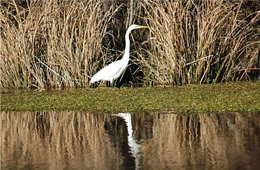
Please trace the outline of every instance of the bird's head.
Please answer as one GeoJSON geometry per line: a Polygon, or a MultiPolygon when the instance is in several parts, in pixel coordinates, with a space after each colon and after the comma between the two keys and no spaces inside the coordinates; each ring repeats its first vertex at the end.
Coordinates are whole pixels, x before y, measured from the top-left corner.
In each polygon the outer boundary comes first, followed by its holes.
{"type": "Polygon", "coordinates": [[[144,28],[148,28],[148,26],[143,26],[134,24],[132,25],[127,29],[131,31],[137,29],[144,28]]]}

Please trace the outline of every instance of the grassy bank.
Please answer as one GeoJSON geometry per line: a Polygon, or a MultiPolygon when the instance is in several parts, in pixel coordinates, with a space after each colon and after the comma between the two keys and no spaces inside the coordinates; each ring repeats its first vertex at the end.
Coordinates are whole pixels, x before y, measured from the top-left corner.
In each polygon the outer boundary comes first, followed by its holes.
{"type": "Polygon", "coordinates": [[[104,88],[104,87],[93,89],[54,90],[50,91],[30,91],[12,90],[7,92],[2,90],[1,107],[2,111],[48,111],[53,110],[57,111],[68,110],[82,111],[101,112],[128,112],[151,111],[157,111],[174,110],[182,112],[227,112],[231,111],[252,112],[260,112],[260,82],[252,83],[248,82],[242,83],[226,83],[210,85],[187,85],[169,88],[158,87],[156,88],[104,88]]]}
{"type": "Polygon", "coordinates": [[[124,49],[124,35],[127,27],[132,23],[149,25],[149,29],[131,34],[131,64],[135,66],[133,70],[127,70],[128,74],[125,79],[140,80],[146,85],[160,84],[167,85],[221,82],[258,78],[260,65],[259,54],[260,34],[259,27],[260,19],[259,2],[247,0],[230,1],[218,0],[187,0],[163,1],[159,0],[149,1],[136,1],[130,0],[126,1],[80,0],[75,1],[59,0],[39,1],[17,0],[2,0],[1,5],[1,16],[0,63],[1,75],[0,88],[36,88],[40,89],[49,88],[78,87],[87,87],[90,79],[99,69],[121,57],[124,49]]]}

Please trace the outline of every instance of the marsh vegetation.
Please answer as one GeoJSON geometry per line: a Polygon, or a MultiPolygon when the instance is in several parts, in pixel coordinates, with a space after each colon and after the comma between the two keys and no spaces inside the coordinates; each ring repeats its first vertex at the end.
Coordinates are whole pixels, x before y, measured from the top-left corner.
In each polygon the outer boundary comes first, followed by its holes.
{"type": "Polygon", "coordinates": [[[259,164],[260,80],[260,67],[260,6],[258,1],[244,0],[175,0],[169,1],[155,0],[2,0],[0,8],[0,62],[1,78],[0,82],[1,104],[1,168],[8,169],[183,169],[257,169],[259,164]],[[100,69],[123,56],[125,31],[132,23],[149,26],[149,29],[136,32],[131,37],[131,60],[128,68],[115,84],[121,88],[106,88],[101,85],[97,88],[89,88],[90,78],[100,69]],[[135,156],[130,154],[131,149],[128,141],[130,134],[138,148],[135,156]],[[132,128],[127,125],[127,121],[112,115],[126,111],[132,128]]]}
{"type": "Polygon", "coordinates": [[[162,112],[167,111],[191,113],[224,112],[232,112],[236,111],[241,112],[259,112],[260,104],[260,83],[252,83],[244,82],[242,83],[228,83],[209,85],[193,85],[179,86],[170,88],[154,87],[132,88],[104,88],[104,87],[92,89],[78,89],[56,90],[37,91],[17,90],[9,90],[1,91],[2,95],[1,100],[1,109],[4,111],[50,111],[54,110],[59,111],[67,110],[84,111],[88,111],[96,113],[107,113],[130,112],[145,112],[158,111],[162,112]]]}
{"type": "Polygon", "coordinates": [[[257,79],[259,75],[259,24],[260,20],[259,3],[252,1],[199,0],[195,1],[187,0],[163,1],[159,0],[149,1],[127,1],[79,0],[75,1],[57,0],[42,1],[26,0],[14,0],[10,1],[2,0],[1,5],[1,44],[0,53],[1,77],[0,88],[52,88],[75,87],[87,87],[92,76],[101,68],[121,57],[124,46],[124,34],[126,29],[131,23],[135,23],[149,26],[150,30],[144,30],[135,34],[132,38],[131,56],[132,61],[121,82],[138,82],[144,85],[175,85],[195,83],[209,83],[239,80],[246,80],[257,79]]]}

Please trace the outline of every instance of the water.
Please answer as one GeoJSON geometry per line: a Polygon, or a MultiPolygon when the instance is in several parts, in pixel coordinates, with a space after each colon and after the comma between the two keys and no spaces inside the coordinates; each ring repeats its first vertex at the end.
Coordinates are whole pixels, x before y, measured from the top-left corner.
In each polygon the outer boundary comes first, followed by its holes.
{"type": "Polygon", "coordinates": [[[259,169],[260,153],[260,114],[256,113],[246,113],[242,114],[236,113],[208,114],[137,114],[94,114],[83,112],[1,112],[2,123],[1,136],[1,166],[2,170],[9,169],[98,169],[157,169],[247,169],[259,169]]]}

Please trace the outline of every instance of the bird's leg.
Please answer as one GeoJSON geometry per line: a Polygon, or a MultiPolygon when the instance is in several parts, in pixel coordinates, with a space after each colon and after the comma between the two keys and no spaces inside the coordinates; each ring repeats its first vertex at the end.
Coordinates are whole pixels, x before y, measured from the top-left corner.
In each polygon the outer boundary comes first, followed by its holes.
{"type": "Polygon", "coordinates": [[[110,87],[114,87],[114,81],[112,79],[110,82],[110,87]]]}
{"type": "Polygon", "coordinates": [[[111,81],[107,81],[106,83],[107,87],[111,87],[111,81]]]}

